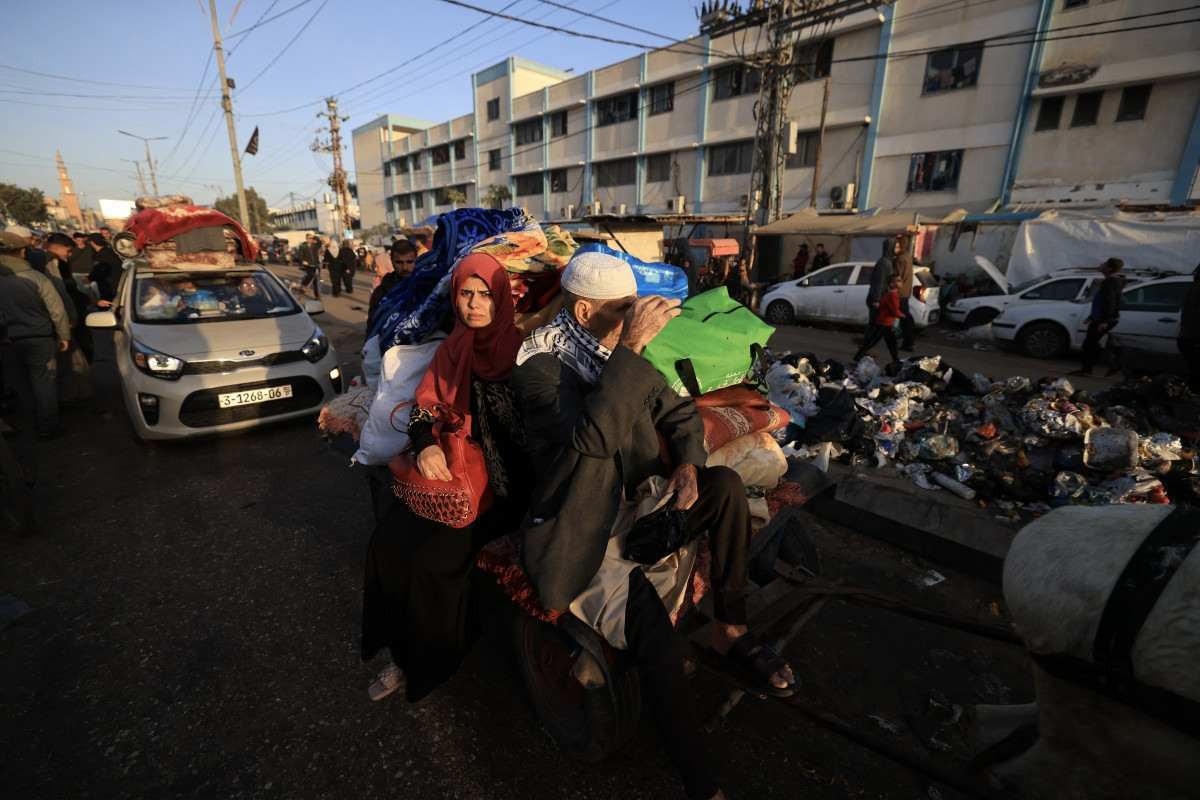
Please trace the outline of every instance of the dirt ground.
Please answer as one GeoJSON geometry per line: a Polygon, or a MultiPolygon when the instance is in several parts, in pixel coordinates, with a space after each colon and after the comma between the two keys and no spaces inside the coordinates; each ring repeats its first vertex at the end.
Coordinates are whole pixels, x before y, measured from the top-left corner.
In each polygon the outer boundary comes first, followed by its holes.
{"type": "MultiPolygon", "coordinates": [[[[304,421],[228,438],[148,448],[133,441],[112,393],[111,365],[97,365],[98,403],[66,416],[67,436],[37,449],[44,530],[37,538],[0,538],[0,592],[25,600],[34,611],[0,632],[0,793],[6,798],[128,797],[233,798],[670,798],[683,796],[651,728],[643,723],[635,740],[613,760],[593,766],[568,760],[540,728],[517,676],[503,631],[492,631],[446,688],[412,707],[399,696],[371,704],[364,693],[377,667],[358,660],[361,567],[372,522],[365,480],[304,421]]],[[[962,794],[813,722],[800,708],[825,713],[907,751],[952,767],[963,752],[951,719],[963,703],[1028,701],[1032,691],[1024,655],[1015,648],[874,609],[833,601],[802,630],[786,652],[804,683],[793,704],[746,699],[708,741],[733,798],[955,798],[962,794]]],[[[890,593],[932,608],[987,622],[1001,621],[999,587],[904,553],[861,532],[830,524],[813,525],[827,576],[890,593]],[[925,587],[931,569],[945,579],[925,587]]],[[[361,294],[328,302],[329,314],[320,320],[347,362],[361,340],[361,294]]],[[[701,718],[710,718],[729,689],[719,678],[701,671],[692,681],[701,718]]]]}

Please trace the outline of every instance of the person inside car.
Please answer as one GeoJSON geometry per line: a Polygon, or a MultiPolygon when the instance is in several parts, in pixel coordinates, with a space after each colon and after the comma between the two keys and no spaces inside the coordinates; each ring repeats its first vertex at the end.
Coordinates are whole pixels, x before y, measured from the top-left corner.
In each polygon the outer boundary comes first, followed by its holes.
{"type": "Polygon", "coordinates": [[[267,314],[273,305],[263,292],[257,280],[253,276],[245,275],[238,280],[235,294],[231,299],[230,304],[246,315],[259,316],[267,314]]]}

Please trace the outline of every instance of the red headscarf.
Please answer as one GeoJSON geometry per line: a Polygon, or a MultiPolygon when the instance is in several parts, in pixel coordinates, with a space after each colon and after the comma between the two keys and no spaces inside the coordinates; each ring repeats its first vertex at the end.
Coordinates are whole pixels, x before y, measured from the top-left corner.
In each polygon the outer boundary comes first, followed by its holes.
{"type": "Polygon", "coordinates": [[[450,335],[437,350],[431,365],[418,386],[415,398],[417,406],[436,412],[437,407],[450,407],[467,417],[470,413],[470,392],[472,376],[491,381],[501,381],[507,379],[515,365],[516,355],[524,336],[514,325],[515,310],[508,277],[500,262],[490,255],[479,253],[467,255],[456,265],[451,283],[451,297],[456,316],[455,325],[450,335]],[[478,277],[490,288],[494,305],[493,319],[487,327],[475,329],[466,326],[457,315],[458,294],[466,280],[472,277],[478,277]]]}

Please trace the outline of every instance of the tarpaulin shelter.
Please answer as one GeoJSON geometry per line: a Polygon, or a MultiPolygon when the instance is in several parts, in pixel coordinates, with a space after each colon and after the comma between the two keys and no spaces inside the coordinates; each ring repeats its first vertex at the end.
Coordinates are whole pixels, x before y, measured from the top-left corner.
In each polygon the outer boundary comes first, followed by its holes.
{"type": "Polygon", "coordinates": [[[959,210],[948,215],[929,216],[918,211],[881,211],[865,214],[820,214],[811,208],[782,219],[756,228],[754,234],[758,240],[757,272],[760,279],[791,274],[792,261],[801,243],[807,243],[811,254],[817,243],[822,243],[833,261],[874,261],[879,257],[883,238],[908,233],[915,236],[915,254],[918,259],[925,259],[932,249],[932,243],[938,225],[956,222],[966,214],[959,210]]]}
{"type": "Polygon", "coordinates": [[[1050,210],[1020,224],[1008,264],[1009,283],[1020,283],[1056,270],[1077,267],[1095,267],[1110,256],[1122,259],[1128,268],[1155,269],[1171,272],[1191,272],[1200,260],[1200,212],[1164,212],[1130,213],[1115,210],[1108,212],[1093,210],[1050,210]]]}

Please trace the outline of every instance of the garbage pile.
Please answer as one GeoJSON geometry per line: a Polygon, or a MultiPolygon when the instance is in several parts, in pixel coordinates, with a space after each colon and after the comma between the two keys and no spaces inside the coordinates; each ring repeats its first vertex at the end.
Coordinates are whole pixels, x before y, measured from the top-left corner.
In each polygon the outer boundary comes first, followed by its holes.
{"type": "Polygon", "coordinates": [[[983,375],[961,373],[938,356],[910,358],[884,370],[868,356],[851,367],[807,353],[774,354],[765,378],[771,401],[789,413],[789,425],[776,435],[788,456],[822,461],[830,459],[860,467],[893,468],[923,489],[947,491],[990,508],[1003,517],[1021,521],[1066,504],[1161,503],[1200,505],[1200,396],[1189,392],[1184,382],[1172,374],[1127,381],[1095,395],[1076,390],[1067,379],[1013,377],[997,382],[983,375]]]}

